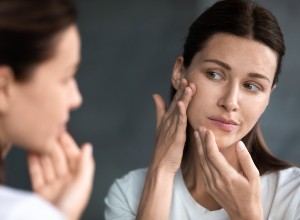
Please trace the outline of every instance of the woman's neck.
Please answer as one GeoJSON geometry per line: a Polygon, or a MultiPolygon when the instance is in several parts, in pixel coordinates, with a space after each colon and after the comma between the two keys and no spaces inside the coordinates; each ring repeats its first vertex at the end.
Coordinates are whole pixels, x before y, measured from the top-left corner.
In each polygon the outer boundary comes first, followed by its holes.
{"type": "MultiPolygon", "coordinates": [[[[205,188],[204,181],[202,177],[202,168],[200,163],[200,159],[197,147],[194,140],[194,136],[190,134],[190,141],[187,152],[183,159],[182,164],[182,171],[184,180],[188,190],[196,201],[201,205],[209,210],[217,210],[222,208],[216,201],[207,191],[205,188]]],[[[231,166],[234,167],[237,171],[241,170],[235,151],[235,146],[234,145],[223,149],[225,150],[220,151],[226,159],[231,166]]]]}

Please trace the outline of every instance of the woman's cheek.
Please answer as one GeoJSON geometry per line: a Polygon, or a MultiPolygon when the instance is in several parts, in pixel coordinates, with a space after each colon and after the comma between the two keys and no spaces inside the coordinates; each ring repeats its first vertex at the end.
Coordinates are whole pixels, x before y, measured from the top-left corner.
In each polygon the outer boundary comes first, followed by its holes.
{"type": "Polygon", "coordinates": [[[267,104],[268,103],[264,100],[254,101],[256,100],[244,100],[244,103],[240,108],[243,113],[243,115],[245,118],[245,120],[252,124],[255,125],[260,118],[264,112],[266,108],[267,104]]]}
{"type": "Polygon", "coordinates": [[[201,122],[201,118],[203,115],[203,107],[202,109],[200,102],[199,104],[199,100],[195,94],[189,104],[187,111],[187,117],[190,124],[194,130],[198,127],[202,125],[201,122]]]}

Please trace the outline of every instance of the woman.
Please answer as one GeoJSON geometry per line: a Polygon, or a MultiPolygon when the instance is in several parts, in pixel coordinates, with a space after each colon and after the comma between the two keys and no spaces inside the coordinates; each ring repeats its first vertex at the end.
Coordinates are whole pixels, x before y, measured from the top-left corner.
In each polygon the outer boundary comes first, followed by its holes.
{"type": "Polygon", "coordinates": [[[80,40],[78,30],[76,26],[76,12],[72,5],[66,0],[0,0],[0,7],[0,127],[1,177],[3,177],[3,161],[12,144],[20,146],[29,152],[29,169],[33,184],[33,189],[41,195],[14,189],[3,185],[3,178],[1,178],[0,193],[0,219],[79,219],[88,201],[91,191],[94,172],[94,161],[92,157],[92,148],[90,144],[85,144],[81,151],[66,129],[70,110],[78,108],[82,100],[74,75],[80,60],[80,40]]]}
{"type": "Polygon", "coordinates": [[[250,1],[236,0],[224,0],[216,3],[199,16],[191,26],[184,47],[183,55],[177,59],[172,73],[173,99],[168,110],[165,110],[165,103],[159,95],[154,95],[157,112],[157,139],[152,161],[148,169],[143,169],[131,172],[113,184],[106,199],[106,219],[173,219],[252,219],[300,219],[300,169],[278,159],[271,155],[264,141],[258,125],[259,119],[269,103],[270,95],[277,85],[282,59],[285,49],[282,33],[274,16],[267,10],[250,1]]]}

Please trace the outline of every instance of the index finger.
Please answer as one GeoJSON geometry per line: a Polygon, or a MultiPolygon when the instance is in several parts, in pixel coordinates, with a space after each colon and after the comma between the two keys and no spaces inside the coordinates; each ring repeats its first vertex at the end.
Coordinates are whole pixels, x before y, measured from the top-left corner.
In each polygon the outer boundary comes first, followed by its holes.
{"type": "Polygon", "coordinates": [[[39,156],[33,153],[28,153],[27,155],[28,169],[31,180],[31,182],[33,190],[37,191],[45,184],[45,180],[43,174],[42,168],[38,158],[39,156]]]}
{"type": "Polygon", "coordinates": [[[168,109],[170,110],[168,111],[172,111],[177,108],[177,106],[178,102],[182,100],[182,96],[183,97],[186,90],[186,88],[188,85],[188,81],[184,78],[182,78],[180,82],[179,86],[176,92],[170,105],[168,109]]]}
{"type": "Polygon", "coordinates": [[[52,161],[53,161],[54,167],[55,170],[57,175],[61,177],[67,175],[69,171],[68,163],[68,159],[65,154],[64,151],[63,146],[59,143],[57,142],[53,144],[51,153],[50,153],[52,161]]]}
{"type": "Polygon", "coordinates": [[[246,147],[242,141],[239,141],[236,147],[236,151],[239,162],[242,168],[244,173],[249,180],[256,180],[259,176],[259,172],[249,152],[246,147]]]}
{"type": "Polygon", "coordinates": [[[68,132],[64,132],[60,138],[60,140],[62,144],[62,148],[67,158],[69,164],[72,171],[75,171],[77,167],[78,164],[77,163],[79,158],[81,154],[80,148],[78,146],[75,141],[68,132]]]}

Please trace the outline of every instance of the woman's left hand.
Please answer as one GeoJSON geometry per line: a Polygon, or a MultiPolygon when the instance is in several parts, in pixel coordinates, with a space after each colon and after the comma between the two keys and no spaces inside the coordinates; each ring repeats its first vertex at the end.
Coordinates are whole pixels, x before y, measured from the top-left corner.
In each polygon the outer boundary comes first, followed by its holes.
{"type": "Polygon", "coordinates": [[[200,161],[203,171],[202,173],[206,189],[214,198],[228,213],[232,220],[238,219],[241,220],[256,220],[263,219],[263,211],[261,202],[260,185],[260,177],[259,172],[252,159],[243,142],[239,142],[236,147],[236,151],[237,157],[242,169],[240,173],[233,168],[219,150],[215,140],[213,132],[204,128],[200,128],[194,133],[200,157],[200,161]]]}

